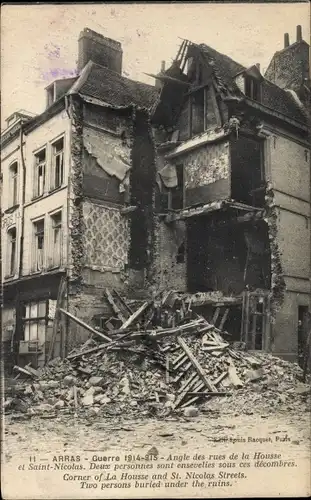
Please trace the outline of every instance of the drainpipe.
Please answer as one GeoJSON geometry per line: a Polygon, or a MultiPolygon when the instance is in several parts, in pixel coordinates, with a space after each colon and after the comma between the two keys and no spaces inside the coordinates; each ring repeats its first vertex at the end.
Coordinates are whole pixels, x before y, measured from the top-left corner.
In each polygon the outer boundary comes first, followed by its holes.
{"type": "MultiPolygon", "coordinates": [[[[24,157],[23,146],[23,122],[21,122],[20,127],[20,151],[21,155],[22,175],[22,190],[21,213],[21,221],[20,225],[21,229],[19,251],[18,276],[18,281],[22,276],[23,260],[24,238],[24,216],[25,194],[26,172],[26,166],[24,157]]],[[[15,330],[13,340],[13,352],[15,364],[19,364],[19,344],[22,326],[21,321],[20,293],[19,286],[19,280],[17,283],[17,289],[15,309],[16,319],[15,330]]]]}
{"type": "MultiPolygon", "coordinates": [[[[69,235],[70,213],[70,196],[71,184],[70,180],[71,166],[71,158],[72,136],[72,126],[71,109],[72,103],[70,97],[69,100],[67,95],[65,95],[65,109],[70,123],[69,126],[69,138],[67,142],[67,146],[69,150],[68,172],[67,185],[67,224],[66,247],[66,297],[65,308],[68,312],[69,308],[69,275],[68,271],[70,251],[69,235]]],[[[66,315],[65,324],[65,343],[63,337],[61,340],[61,356],[64,355],[64,357],[67,355],[68,345],[69,319],[66,315]]],[[[63,329],[62,331],[62,337],[64,334],[63,329]]]]}
{"type": "Polygon", "coordinates": [[[26,166],[24,157],[23,146],[23,131],[22,127],[24,122],[21,122],[20,131],[20,147],[21,155],[22,173],[23,171],[22,180],[22,195],[21,218],[21,231],[20,242],[19,263],[19,267],[18,278],[20,279],[22,275],[23,258],[24,240],[24,216],[25,194],[26,172],[26,166]]]}

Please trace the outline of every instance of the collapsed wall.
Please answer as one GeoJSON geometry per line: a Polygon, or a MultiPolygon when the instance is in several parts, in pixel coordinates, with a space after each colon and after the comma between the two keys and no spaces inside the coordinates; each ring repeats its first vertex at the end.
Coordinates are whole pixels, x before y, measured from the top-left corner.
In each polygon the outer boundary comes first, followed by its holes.
{"type": "Polygon", "coordinates": [[[284,279],[280,252],[278,244],[278,227],[277,223],[278,215],[278,210],[275,205],[273,189],[270,183],[267,183],[265,198],[265,220],[268,225],[269,239],[271,254],[271,309],[271,319],[274,323],[276,316],[276,314],[281,307],[284,299],[286,288],[285,280],[284,279]]]}
{"type": "MultiPolygon", "coordinates": [[[[69,226],[70,237],[68,280],[68,310],[79,318],[88,322],[97,316],[107,313],[103,301],[103,295],[106,287],[115,289],[126,295],[140,292],[145,293],[153,278],[153,270],[155,232],[154,219],[155,153],[148,111],[129,106],[119,109],[100,107],[72,99],[72,164],[69,195],[69,226]]],[[[68,349],[85,340],[85,331],[76,325],[70,330],[68,349]]]]}

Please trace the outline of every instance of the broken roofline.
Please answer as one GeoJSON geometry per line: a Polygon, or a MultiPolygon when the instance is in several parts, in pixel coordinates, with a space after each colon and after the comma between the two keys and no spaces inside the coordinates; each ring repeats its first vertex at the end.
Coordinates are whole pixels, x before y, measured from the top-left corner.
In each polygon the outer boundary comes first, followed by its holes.
{"type": "Polygon", "coordinates": [[[301,122],[295,119],[290,118],[276,110],[256,101],[251,100],[250,98],[244,97],[233,96],[231,97],[225,97],[222,99],[226,102],[234,102],[246,105],[246,107],[249,107],[257,109],[262,112],[275,117],[296,127],[308,132],[309,130],[308,126],[301,122]]]}
{"type": "Polygon", "coordinates": [[[206,204],[194,207],[185,208],[176,212],[167,214],[164,219],[166,223],[169,223],[175,221],[198,216],[202,216],[215,211],[226,209],[237,209],[246,212],[245,216],[250,219],[255,218],[263,218],[264,213],[264,209],[255,207],[231,200],[222,200],[216,201],[206,204]]]}
{"type": "Polygon", "coordinates": [[[121,106],[113,105],[100,100],[96,98],[93,98],[77,92],[76,93],[72,92],[71,94],[67,93],[56,101],[48,108],[28,122],[24,126],[24,131],[26,135],[62,111],[67,109],[66,101],[70,96],[74,96],[79,98],[83,101],[92,104],[110,109],[123,111],[127,110],[131,112],[135,111],[147,113],[150,117],[150,110],[147,108],[141,107],[133,103],[133,104],[121,106]]]}
{"type": "MultiPolygon", "coordinates": [[[[214,143],[222,140],[231,135],[231,131],[225,131],[224,128],[219,128],[219,131],[213,130],[208,130],[202,133],[184,141],[177,146],[174,151],[169,152],[165,157],[168,159],[173,158],[176,156],[187,153],[200,146],[204,145],[208,143],[214,143]]],[[[175,145],[173,142],[171,145],[175,145]]]]}
{"type": "MultiPolygon", "coordinates": [[[[79,91],[83,84],[86,82],[89,75],[94,64],[92,61],[89,61],[79,76],[68,91],[53,103],[39,115],[37,115],[25,125],[24,130],[26,134],[38,127],[63,110],[68,110],[68,100],[73,96],[78,97],[84,101],[96,105],[115,110],[127,110],[133,112],[137,111],[146,113],[150,117],[156,104],[157,100],[149,107],[140,105],[134,102],[124,105],[118,105],[106,102],[105,100],[89,96],[79,91]]],[[[124,77],[123,76],[124,80],[130,80],[124,77]]],[[[131,80],[133,82],[137,81],[131,80]]]]}

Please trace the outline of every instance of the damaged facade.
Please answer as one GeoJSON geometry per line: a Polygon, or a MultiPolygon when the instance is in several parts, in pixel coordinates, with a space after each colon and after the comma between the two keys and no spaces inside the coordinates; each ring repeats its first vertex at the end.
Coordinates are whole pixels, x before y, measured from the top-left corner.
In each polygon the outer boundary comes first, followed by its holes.
{"type": "MultiPolygon", "coordinates": [[[[231,333],[233,340],[245,342],[250,349],[268,350],[296,361],[310,304],[310,149],[307,109],[310,103],[310,84],[306,67],[308,47],[297,27],[298,40],[274,56],[264,77],[257,64],[247,69],[208,46],[184,41],[171,67],[158,73],[154,87],[122,77],[122,48],[119,43],[86,29],[80,34],[77,78],[56,81],[47,88],[47,109],[41,114],[20,123],[15,136],[2,132],[2,154],[3,190],[12,193],[11,163],[17,162],[18,203],[4,199],[2,222],[4,297],[3,339],[15,346],[19,364],[44,364],[48,356],[56,302],[65,286],[63,307],[81,319],[96,324],[96,318],[103,315],[103,293],[107,287],[134,298],[142,298],[168,288],[186,294],[191,303],[231,333]],[[286,60],[294,61],[295,79],[281,78],[279,68],[286,60]],[[16,218],[9,224],[5,222],[13,214],[16,218]],[[16,241],[13,254],[12,234],[16,241]]],[[[66,324],[58,337],[58,353],[63,354],[84,339],[85,331],[70,323],[70,335],[65,335],[66,324]]]]}
{"type": "MultiPolygon", "coordinates": [[[[41,115],[16,124],[16,138],[8,127],[2,134],[2,155],[3,189],[9,193],[16,189],[12,181],[11,164],[16,164],[16,175],[19,192],[18,202],[12,201],[11,195],[4,199],[2,220],[4,303],[3,339],[7,350],[14,352],[12,363],[43,365],[49,357],[49,348],[53,334],[53,323],[57,298],[62,299],[62,305],[81,319],[89,319],[102,314],[102,300],[104,287],[112,287],[120,291],[126,290],[143,275],[149,264],[153,239],[152,209],[153,195],[152,171],[155,180],[155,159],[149,113],[158,93],[154,87],[122,77],[122,46],[86,28],[79,37],[78,77],[56,81],[47,87],[47,108],[41,115]]],[[[84,339],[85,332],[73,326],[66,336],[67,325],[63,325],[63,330],[57,333],[55,354],[63,354],[84,339]]]]}
{"type": "MultiPolygon", "coordinates": [[[[204,307],[211,319],[224,318],[222,326],[229,330],[235,340],[245,342],[250,349],[265,349],[294,360],[305,342],[308,310],[310,310],[310,147],[308,111],[310,106],[309,45],[302,40],[301,29],[298,25],[296,41],[274,55],[264,77],[258,65],[246,68],[208,46],[183,41],[172,67],[156,76],[162,88],[158,105],[154,114],[154,123],[162,137],[157,149],[161,156],[158,172],[161,179],[159,211],[159,223],[170,239],[176,231],[176,225],[183,223],[183,238],[175,238],[175,245],[170,246],[170,259],[164,259],[168,264],[162,275],[166,275],[172,287],[184,286],[183,290],[191,294],[193,304],[204,307]],[[181,247],[184,255],[182,263],[179,258],[181,247]]],[[[159,257],[162,262],[165,242],[159,248],[159,257]]]]}

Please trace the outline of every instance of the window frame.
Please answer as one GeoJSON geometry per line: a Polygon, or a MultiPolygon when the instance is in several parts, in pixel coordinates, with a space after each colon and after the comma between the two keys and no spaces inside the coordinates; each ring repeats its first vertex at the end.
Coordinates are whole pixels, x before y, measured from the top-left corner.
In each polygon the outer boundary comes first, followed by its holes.
{"type": "Polygon", "coordinates": [[[32,258],[31,267],[32,271],[36,273],[41,272],[45,269],[45,259],[46,237],[46,230],[45,217],[43,216],[32,220],[33,229],[34,253],[31,254],[32,258]],[[43,235],[43,244],[41,249],[38,248],[39,239],[38,238],[39,235],[43,235]],[[38,250],[42,250],[42,265],[39,269],[39,255],[38,250]],[[38,231],[36,228],[40,222],[43,222],[43,231],[38,231]]]}
{"type": "Polygon", "coordinates": [[[249,75],[244,75],[244,86],[245,96],[248,98],[260,103],[261,101],[261,82],[257,79],[249,75]],[[247,87],[249,83],[249,93],[247,87]],[[255,88],[256,90],[256,96],[255,93],[255,88]]]}
{"type": "Polygon", "coordinates": [[[47,152],[48,150],[47,145],[45,145],[33,153],[34,155],[34,184],[33,199],[41,198],[45,194],[46,190],[46,186],[47,164],[47,152]],[[39,167],[43,167],[43,183],[42,192],[43,193],[39,194],[39,174],[38,176],[39,167]],[[37,162],[39,155],[44,152],[45,156],[44,161],[37,162]]]}
{"type": "Polygon", "coordinates": [[[63,209],[62,208],[55,210],[49,214],[50,220],[50,237],[49,252],[51,256],[51,264],[50,268],[54,269],[55,268],[60,268],[62,265],[62,261],[63,241],[62,237],[63,221],[63,209]],[[59,241],[58,258],[59,262],[55,262],[54,257],[55,259],[55,244],[54,240],[55,236],[55,230],[59,228],[59,241]],[[55,220],[57,216],[60,216],[60,221],[55,225],[55,220]]]}
{"type": "Polygon", "coordinates": [[[31,301],[23,304],[24,309],[22,313],[22,328],[23,336],[22,341],[31,344],[40,344],[40,340],[44,339],[43,345],[46,341],[46,332],[48,309],[48,299],[44,299],[37,301],[31,301]],[[36,334],[36,338],[31,338],[31,325],[35,325],[36,334]],[[39,336],[39,327],[44,325],[43,335],[39,336]],[[44,303],[44,315],[40,315],[40,308],[44,303]],[[34,306],[36,311],[35,315],[31,314],[34,310],[34,306]],[[26,336],[26,329],[27,331],[27,339],[26,336]]]}
{"type": "Polygon", "coordinates": [[[18,205],[18,201],[19,195],[18,191],[19,183],[19,164],[18,160],[15,160],[9,164],[9,206],[10,208],[18,205]],[[13,168],[16,164],[16,171],[14,175],[13,173],[13,168]],[[14,188],[15,185],[15,190],[14,188]]]}
{"type": "Polygon", "coordinates": [[[50,142],[51,160],[51,164],[50,175],[51,173],[50,182],[50,192],[59,189],[64,185],[65,171],[65,135],[63,134],[50,142]],[[58,157],[61,157],[61,161],[60,170],[61,173],[60,178],[60,182],[56,186],[56,162],[58,157]],[[59,151],[56,150],[56,145],[62,140],[62,149],[59,151]]]}
{"type": "Polygon", "coordinates": [[[7,277],[11,277],[15,275],[17,271],[17,230],[15,225],[10,227],[7,230],[7,261],[6,265],[8,272],[7,277]],[[13,241],[14,243],[14,260],[13,262],[12,255],[13,251],[12,253],[13,241]],[[12,231],[15,231],[15,239],[14,237],[13,239],[11,235],[12,231]]]}

